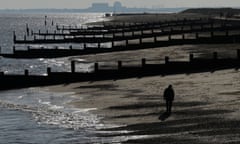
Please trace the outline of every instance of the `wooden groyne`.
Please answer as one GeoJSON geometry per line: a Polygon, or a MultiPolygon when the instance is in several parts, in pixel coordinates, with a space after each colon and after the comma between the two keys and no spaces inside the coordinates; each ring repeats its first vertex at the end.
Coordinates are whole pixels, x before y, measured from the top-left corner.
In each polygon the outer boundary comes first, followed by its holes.
{"type": "Polygon", "coordinates": [[[193,54],[190,54],[189,61],[170,61],[169,57],[165,57],[165,63],[159,64],[149,64],[147,60],[143,58],[141,61],[141,66],[124,66],[124,61],[117,61],[117,68],[107,69],[101,69],[98,63],[94,63],[94,71],[86,73],[77,72],[75,67],[76,61],[71,61],[71,72],[52,72],[50,67],[47,70],[47,76],[35,76],[29,75],[29,71],[27,70],[24,71],[24,75],[6,75],[3,73],[1,73],[0,78],[0,90],[5,90],[9,89],[22,88],[36,86],[43,86],[59,84],[64,84],[74,82],[90,81],[107,80],[114,80],[130,78],[134,77],[139,78],[148,76],[165,75],[186,73],[188,74],[193,73],[206,72],[210,71],[211,72],[218,70],[234,68],[237,69],[240,67],[240,50],[237,51],[237,58],[233,59],[219,59],[217,53],[215,52],[212,59],[200,59],[194,58],[193,54]]]}
{"type": "Polygon", "coordinates": [[[223,44],[236,43],[240,43],[240,35],[228,35],[228,32],[224,35],[213,35],[213,33],[208,37],[201,37],[200,38],[199,33],[195,33],[195,38],[187,39],[186,40],[185,35],[182,35],[181,39],[174,39],[170,36],[169,35],[168,40],[163,41],[165,40],[150,42],[144,42],[140,39],[138,44],[131,44],[127,41],[125,41],[125,45],[119,45],[121,46],[114,45],[114,41],[111,48],[101,47],[101,43],[98,43],[96,47],[92,47],[90,48],[85,44],[84,43],[83,49],[73,49],[71,45],[68,49],[58,49],[57,47],[54,49],[47,49],[43,48],[39,49],[31,49],[29,46],[27,50],[17,50],[14,46],[13,49],[13,53],[11,54],[5,54],[1,53],[0,56],[11,58],[52,58],[70,56],[81,55],[94,54],[105,53],[123,51],[127,51],[144,49],[155,48],[171,46],[177,45],[194,44],[223,44]]]}
{"type": "Polygon", "coordinates": [[[235,31],[240,31],[240,26],[231,24],[226,21],[221,21],[217,24],[212,20],[199,19],[195,20],[189,20],[185,20],[181,20],[168,22],[156,23],[133,24],[129,25],[124,24],[118,27],[117,25],[97,27],[95,31],[93,26],[87,29],[79,29],[75,28],[75,31],[64,32],[60,33],[55,31],[53,34],[48,32],[44,33],[39,31],[36,35],[33,32],[34,38],[29,40],[25,35],[23,40],[17,40],[15,32],[13,37],[15,44],[57,44],[61,43],[68,44],[77,43],[82,45],[81,49],[73,49],[71,44],[69,48],[61,49],[57,48],[51,49],[39,48],[41,49],[33,49],[29,47],[25,50],[17,50],[14,46],[12,54],[0,54],[2,56],[12,58],[52,58],[70,56],[102,53],[133,50],[152,48],[164,47],[177,45],[192,44],[215,44],[240,43],[240,34],[235,33],[233,34],[230,32],[235,31]],[[88,44],[95,44],[95,46],[89,47],[88,44]],[[121,45],[115,44],[121,42],[121,45]],[[146,29],[151,31],[145,31],[146,29]],[[134,40],[134,43],[131,42],[134,40]],[[148,41],[146,42],[146,38],[148,41]],[[187,36],[192,35],[189,37],[187,36]]]}
{"type": "Polygon", "coordinates": [[[80,31],[71,31],[68,33],[56,33],[56,31],[53,33],[42,33],[39,31],[38,33],[34,33],[34,38],[31,40],[27,40],[25,35],[23,40],[17,40],[14,32],[14,42],[17,44],[29,44],[50,43],[96,43],[100,42],[103,43],[115,41],[131,40],[148,38],[164,36],[169,35],[174,35],[186,33],[194,33],[199,32],[197,33],[205,32],[226,31],[235,30],[239,30],[240,28],[239,26],[233,26],[221,25],[216,27],[213,23],[207,23],[199,25],[198,23],[194,23],[190,25],[185,25],[191,28],[188,28],[181,26],[180,29],[178,27],[177,29],[173,27],[166,28],[159,26],[160,29],[154,28],[149,29],[148,27],[135,28],[127,29],[110,30],[100,31],[94,31],[88,30],[80,31]],[[42,38],[37,38],[36,35],[44,37],[41,39],[42,38]],[[143,32],[147,30],[151,31],[150,32],[146,33],[143,32]],[[156,30],[160,30],[160,32],[156,32],[156,30]],[[130,35],[127,33],[131,32],[131,34],[130,35]],[[195,28],[196,26],[200,28],[195,28]],[[121,34],[119,37],[119,33],[121,34]],[[61,36],[61,38],[58,37],[61,36]]]}
{"type": "Polygon", "coordinates": [[[188,25],[199,24],[207,22],[213,22],[213,20],[211,19],[204,19],[201,18],[197,19],[181,19],[183,20],[177,19],[179,20],[165,21],[156,22],[146,23],[128,23],[122,22],[124,23],[118,22],[114,24],[104,24],[104,23],[101,25],[89,25],[84,27],[80,27],[66,26],[56,26],[56,29],[60,31],[74,31],[89,30],[96,31],[106,30],[127,29],[136,29],[147,28],[149,29],[163,27],[177,26],[184,25],[188,25]]]}

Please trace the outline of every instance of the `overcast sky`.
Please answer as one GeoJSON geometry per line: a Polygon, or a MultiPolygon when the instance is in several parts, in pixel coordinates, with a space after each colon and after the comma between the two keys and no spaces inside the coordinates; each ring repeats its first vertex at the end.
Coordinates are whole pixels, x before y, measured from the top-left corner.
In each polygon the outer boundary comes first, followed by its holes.
{"type": "MultiPolygon", "coordinates": [[[[150,7],[148,8],[157,7],[240,7],[240,0],[117,0],[120,1],[124,6],[131,7],[150,7]]],[[[9,9],[30,8],[86,8],[92,5],[91,4],[91,3],[96,2],[106,2],[110,3],[111,6],[116,0],[0,0],[0,9],[9,9]]]]}

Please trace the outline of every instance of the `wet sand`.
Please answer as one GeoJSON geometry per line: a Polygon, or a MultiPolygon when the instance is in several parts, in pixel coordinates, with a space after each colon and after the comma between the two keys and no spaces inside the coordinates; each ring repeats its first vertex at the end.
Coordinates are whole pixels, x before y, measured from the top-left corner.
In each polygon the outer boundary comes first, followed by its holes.
{"type": "MultiPolygon", "coordinates": [[[[99,131],[109,131],[128,130],[133,132],[122,134],[108,134],[100,135],[106,137],[121,136],[125,136],[127,143],[185,143],[202,143],[206,144],[213,143],[236,144],[240,142],[240,113],[239,109],[240,101],[240,94],[239,71],[234,69],[212,72],[189,74],[184,74],[165,76],[159,76],[118,80],[96,81],[68,84],[49,87],[51,91],[66,92],[68,91],[75,92],[77,96],[82,97],[81,100],[69,103],[79,108],[98,108],[92,112],[103,118],[101,123],[121,126],[118,128],[108,128],[99,131]],[[165,111],[165,103],[162,95],[164,90],[169,84],[173,85],[176,95],[173,107],[173,113],[169,118],[163,115],[165,111]],[[134,139],[143,135],[155,136],[151,138],[147,138],[131,140],[135,135],[134,139]],[[163,120],[158,120],[160,115],[163,120]]],[[[219,52],[220,57],[236,57],[236,50],[240,46],[236,44],[229,45],[196,45],[198,46],[187,45],[136,51],[111,53],[106,54],[83,56],[74,58],[81,58],[91,61],[101,61],[103,66],[110,61],[115,64],[117,60],[125,60],[124,64],[132,65],[135,64],[140,64],[140,59],[144,57],[151,60],[150,63],[158,63],[162,62],[163,58],[167,55],[176,60],[188,60],[188,54],[194,52],[197,57],[211,57],[214,50],[219,52]]]]}

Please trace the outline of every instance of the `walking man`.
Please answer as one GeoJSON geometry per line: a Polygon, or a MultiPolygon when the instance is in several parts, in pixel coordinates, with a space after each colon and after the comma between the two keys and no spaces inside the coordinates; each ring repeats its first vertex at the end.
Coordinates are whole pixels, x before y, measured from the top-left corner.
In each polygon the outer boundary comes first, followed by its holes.
{"type": "Polygon", "coordinates": [[[168,88],[165,89],[164,94],[164,99],[166,102],[166,111],[168,114],[172,114],[171,113],[172,102],[174,101],[174,95],[175,97],[174,91],[171,84],[170,86],[169,84],[168,88]]]}

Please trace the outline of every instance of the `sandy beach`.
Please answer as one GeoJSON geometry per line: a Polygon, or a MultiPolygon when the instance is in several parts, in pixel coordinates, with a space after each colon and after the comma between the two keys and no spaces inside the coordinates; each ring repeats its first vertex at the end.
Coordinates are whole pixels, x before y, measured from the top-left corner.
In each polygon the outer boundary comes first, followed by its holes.
{"type": "MultiPolygon", "coordinates": [[[[99,81],[93,81],[54,86],[50,87],[50,91],[65,92],[75,92],[76,95],[83,99],[69,103],[78,108],[97,108],[90,112],[102,117],[101,122],[106,125],[116,125],[120,127],[102,129],[99,131],[130,131],[129,133],[119,134],[109,134],[99,135],[106,137],[124,136],[127,143],[207,143],[225,143],[229,144],[240,142],[239,136],[240,132],[240,117],[239,113],[240,95],[239,71],[235,69],[231,69],[212,72],[188,74],[183,74],[164,76],[158,76],[117,80],[99,81]],[[162,114],[165,112],[165,102],[163,99],[163,91],[169,84],[173,85],[176,95],[173,107],[173,112],[170,117],[166,117],[162,114]],[[141,139],[137,139],[146,135],[151,137],[141,139]],[[158,120],[160,115],[163,120],[158,120]]],[[[195,57],[211,57],[212,51],[218,51],[220,57],[236,57],[236,50],[240,46],[236,44],[230,44],[228,45],[187,45],[127,52],[122,52],[74,57],[76,59],[80,58],[89,61],[101,61],[102,68],[106,68],[105,62],[112,61],[112,67],[119,60],[123,60],[123,64],[132,65],[140,65],[140,59],[144,57],[150,60],[149,63],[162,63],[164,56],[169,56],[175,60],[188,60],[189,53],[195,53],[195,57]]]]}

